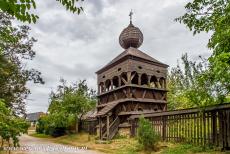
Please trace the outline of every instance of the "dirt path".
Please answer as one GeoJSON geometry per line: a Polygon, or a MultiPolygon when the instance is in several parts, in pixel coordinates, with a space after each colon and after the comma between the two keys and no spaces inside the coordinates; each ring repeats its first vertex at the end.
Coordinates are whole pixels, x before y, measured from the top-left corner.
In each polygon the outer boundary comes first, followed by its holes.
{"type": "Polygon", "coordinates": [[[18,149],[14,149],[11,153],[12,154],[64,154],[62,153],[71,154],[100,154],[99,152],[91,150],[87,150],[86,148],[88,147],[77,147],[65,145],[54,143],[52,141],[44,139],[37,138],[26,135],[22,135],[20,138],[20,146],[22,146],[18,149]]]}

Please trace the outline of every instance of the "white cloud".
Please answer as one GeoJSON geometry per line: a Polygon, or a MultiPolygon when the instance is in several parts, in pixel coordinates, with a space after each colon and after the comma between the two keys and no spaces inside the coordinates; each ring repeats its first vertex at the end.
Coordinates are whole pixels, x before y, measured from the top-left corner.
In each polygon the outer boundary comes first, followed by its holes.
{"type": "Polygon", "coordinates": [[[159,0],[128,0],[124,1],[118,0],[88,0],[83,3],[85,11],[82,15],[78,15],[68,12],[59,4],[54,0],[47,0],[45,1],[38,1],[37,10],[40,18],[37,24],[31,26],[32,30],[32,34],[38,41],[34,47],[37,53],[36,58],[29,65],[41,71],[46,82],[46,85],[37,85],[29,84],[32,94],[29,98],[34,101],[27,101],[27,106],[28,112],[42,111],[46,111],[48,104],[48,98],[49,92],[57,86],[60,76],[71,82],[77,81],[81,79],[87,79],[89,86],[96,89],[96,77],[95,72],[106,64],[116,56],[123,51],[118,42],[119,33],[129,24],[129,10],[134,9],[133,23],[140,28],[144,35],[144,42],[140,49],[155,58],[171,66],[175,66],[177,61],[183,53],[188,52],[194,60],[199,54],[206,55],[210,52],[205,48],[209,37],[206,33],[194,37],[191,32],[186,29],[184,25],[174,22],[175,18],[183,14],[186,1],[182,0],[159,0]]]}

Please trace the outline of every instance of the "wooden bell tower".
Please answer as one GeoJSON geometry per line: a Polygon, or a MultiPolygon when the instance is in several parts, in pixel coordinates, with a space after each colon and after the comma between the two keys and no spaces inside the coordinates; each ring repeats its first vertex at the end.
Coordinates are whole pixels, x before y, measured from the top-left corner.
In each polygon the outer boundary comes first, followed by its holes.
{"type": "Polygon", "coordinates": [[[146,54],[138,49],[143,42],[143,35],[139,28],[135,27],[132,23],[132,20],[130,20],[130,24],[121,33],[119,39],[120,44],[125,50],[105,66],[96,72],[97,76],[98,88],[98,94],[97,117],[99,121],[98,131],[101,139],[110,139],[117,133],[120,128],[125,127],[129,128],[128,119],[131,115],[145,114],[167,110],[167,103],[166,96],[167,92],[166,87],[166,81],[167,69],[168,65],[162,63],[146,54]]]}

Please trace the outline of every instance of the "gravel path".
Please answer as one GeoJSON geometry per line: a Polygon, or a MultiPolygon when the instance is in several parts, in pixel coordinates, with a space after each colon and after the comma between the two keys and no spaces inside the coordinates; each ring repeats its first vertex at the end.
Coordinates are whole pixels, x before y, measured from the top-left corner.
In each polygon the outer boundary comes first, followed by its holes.
{"type": "Polygon", "coordinates": [[[19,149],[15,149],[10,153],[13,154],[64,154],[62,153],[71,154],[102,154],[98,152],[91,150],[87,150],[86,147],[77,147],[65,145],[54,143],[52,141],[44,139],[32,137],[27,135],[22,135],[20,138],[20,145],[19,149]]]}

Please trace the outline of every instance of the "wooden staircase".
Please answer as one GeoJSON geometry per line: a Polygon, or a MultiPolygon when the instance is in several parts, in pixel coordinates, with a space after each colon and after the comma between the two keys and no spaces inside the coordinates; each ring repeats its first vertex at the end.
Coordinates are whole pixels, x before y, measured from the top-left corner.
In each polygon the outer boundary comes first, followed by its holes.
{"type": "Polygon", "coordinates": [[[120,122],[118,115],[112,123],[111,121],[111,124],[109,126],[109,130],[107,130],[107,126],[104,124],[101,130],[102,130],[102,135],[101,139],[104,140],[109,140],[111,139],[117,134],[120,122]]]}

